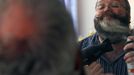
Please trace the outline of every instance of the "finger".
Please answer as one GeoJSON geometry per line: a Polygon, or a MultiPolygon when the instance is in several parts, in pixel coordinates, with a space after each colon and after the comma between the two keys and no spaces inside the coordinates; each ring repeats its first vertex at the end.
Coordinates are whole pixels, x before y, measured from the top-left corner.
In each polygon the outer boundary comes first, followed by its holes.
{"type": "Polygon", "coordinates": [[[86,65],[84,66],[86,74],[90,74],[101,75],[99,74],[103,73],[103,69],[102,69],[100,64],[96,62],[95,62],[90,65],[86,65]]]}
{"type": "Polygon", "coordinates": [[[89,65],[85,65],[84,68],[84,70],[88,72],[89,71],[90,71],[89,65]]]}
{"type": "Polygon", "coordinates": [[[96,70],[96,75],[99,75],[104,73],[104,69],[102,68],[100,68],[97,72],[96,70]]]}
{"type": "Polygon", "coordinates": [[[89,71],[95,72],[101,69],[101,65],[95,62],[90,65],[86,65],[84,66],[86,70],[91,70],[89,71]]]}
{"type": "Polygon", "coordinates": [[[134,40],[134,36],[128,36],[129,41],[130,40],[134,40]]]}
{"type": "Polygon", "coordinates": [[[129,63],[134,62],[134,57],[129,57],[131,58],[126,59],[126,63],[129,63]]]}
{"type": "Polygon", "coordinates": [[[95,65],[99,64],[96,62],[91,63],[93,64],[88,65],[88,68],[92,68],[91,69],[95,67],[95,65]]]}
{"type": "MultiPolygon", "coordinates": [[[[89,69],[89,65],[85,65],[84,68],[85,75],[90,75],[90,71],[92,70],[89,69]]],[[[91,74],[92,74],[92,73],[91,72],[91,74]]]]}
{"type": "Polygon", "coordinates": [[[100,70],[101,69],[101,65],[100,64],[96,64],[92,69],[93,72],[96,72],[100,70]]]}
{"type": "Polygon", "coordinates": [[[132,49],[133,51],[134,47],[134,43],[129,43],[126,45],[125,46],[123,49],[126,51],[132,49]]]}
{"type": "Polygon", "coordinates": [[[99,67],[99,64],[97,64],[92,68],[88,66],[90,65],[86,65],[84,66],[85,72],[86,75],[100,75],[100,73],[103,73],[103,69],[101,68],[98,69],[98,71],[96,67],[99,67]]]}
{"type": "Polygon", "coordinates": [[[131,52],[126,53],[124,57],[124,60],[126,60],[126,59],[134,56],[134,51],[129,51],[131,52]]]}

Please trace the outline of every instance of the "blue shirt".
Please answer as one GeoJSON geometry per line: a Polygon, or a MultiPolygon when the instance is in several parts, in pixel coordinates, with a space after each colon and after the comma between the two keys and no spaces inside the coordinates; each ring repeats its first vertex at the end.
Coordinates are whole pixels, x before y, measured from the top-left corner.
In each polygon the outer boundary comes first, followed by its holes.
{"type": "MultiPolygon", "coordinates": [[[[115,75],[128,75],[127,68],[126,64],[123,58],[123,54],[122,56],[123,52],[123,49],[122,52],[116,57],[114,61],[110,62],[112,61],[110,61],[103,55],[97,59],[97,62],[99,62],[103,68],[104,69],[104,73],[113,73],[115,75]]],[[[80,46],[80,47],[81,53],[83,49],[91,46],[100,44],[97,33],[93,35],[89,37],[88,37],[81,41],[80,46]]]]}

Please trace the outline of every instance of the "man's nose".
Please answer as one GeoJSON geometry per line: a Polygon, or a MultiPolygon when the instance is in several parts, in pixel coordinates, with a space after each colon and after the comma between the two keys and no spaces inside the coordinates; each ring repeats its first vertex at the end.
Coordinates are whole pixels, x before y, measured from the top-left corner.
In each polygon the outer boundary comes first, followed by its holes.
{"type": "Polygon", "coordinates": [[[104,13],[105,12],[111,11],[111,10],[110,6],[106,6],[104,9],[104,13]]]}

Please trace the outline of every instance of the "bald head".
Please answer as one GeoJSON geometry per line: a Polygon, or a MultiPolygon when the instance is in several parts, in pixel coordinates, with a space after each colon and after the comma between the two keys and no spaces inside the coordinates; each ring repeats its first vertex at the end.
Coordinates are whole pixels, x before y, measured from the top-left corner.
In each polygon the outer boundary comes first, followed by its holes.
{"type": "Polygon", "coordinates": [[[0,60],[2,60],[5,64],[8,60],[10,66],[5,69],[9,70],[12,73],[6,72],[7,75],[20,75],[24,74],[24,75],[28,74],[37,75],[66,75],[70,74],[73,69],[73,65],[75,56],[75,48],[76,44],[74,30],[73,31],[72,21],[70,16],[65,9],[65,7],[57,0],[0,0],[0,20],[1,18],[0,25],[0,60]],[[18,69],[15,71],[16,67],[18,69]]]}

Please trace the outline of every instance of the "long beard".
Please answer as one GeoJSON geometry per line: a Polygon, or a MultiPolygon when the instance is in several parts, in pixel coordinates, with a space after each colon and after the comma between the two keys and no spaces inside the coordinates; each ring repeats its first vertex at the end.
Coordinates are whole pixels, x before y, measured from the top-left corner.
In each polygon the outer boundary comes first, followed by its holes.
{"type": "Polygon", "coordinates": [[[129,21],[124,19],[126,19],[126,17],[122,17],[115,15],[113,15],[109,14],[111,15],[107,15],[100,17],[96,17],[94,18],[95,28],[98,33],[103,40],[108,38],[109,40],[110,38],[111,43],[115,44],[120,43],[126,42],[127,37],[130,33],[128,32],[130,32],[129,27],[129,21]],[[110,19],[107,18],[107,16],[110,16],[110,19]]]}

